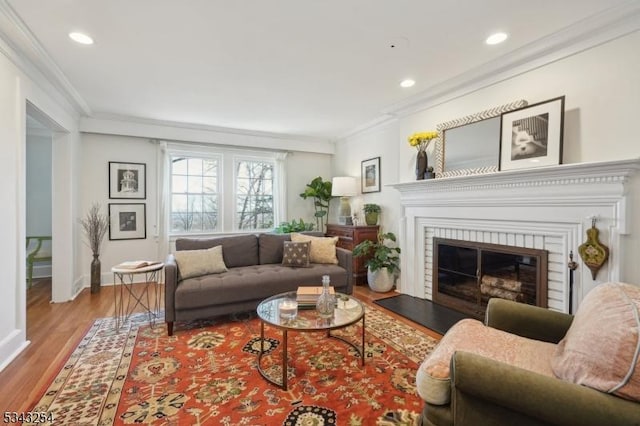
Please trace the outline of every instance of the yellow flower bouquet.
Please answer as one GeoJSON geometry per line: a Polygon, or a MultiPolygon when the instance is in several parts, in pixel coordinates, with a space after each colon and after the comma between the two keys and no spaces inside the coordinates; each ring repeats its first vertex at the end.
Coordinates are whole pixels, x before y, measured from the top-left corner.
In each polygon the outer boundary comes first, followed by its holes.
{"type": "Polygon", "coordinates": [[[429,131],[425,132],[417,132],[408,137],[408,142],[411,147],[416,147],[418,151],[425,151],[433,139],[438,138],[438,132],[434,131],[429,131]]]}

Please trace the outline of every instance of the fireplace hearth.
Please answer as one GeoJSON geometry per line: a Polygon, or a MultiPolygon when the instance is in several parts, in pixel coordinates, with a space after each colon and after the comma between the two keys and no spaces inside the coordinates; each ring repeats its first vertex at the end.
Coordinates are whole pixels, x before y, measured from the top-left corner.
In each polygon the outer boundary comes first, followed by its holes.
{"type": "Polygon", "coordinates": [[[547,250],[542,250],[504,245],[474,242],[441,238],[433,238],[434,268],[433,274],[434,284],[433,297],[436,302],[483,320],[488,300],[495,297],[547,308],[547,250]]]}

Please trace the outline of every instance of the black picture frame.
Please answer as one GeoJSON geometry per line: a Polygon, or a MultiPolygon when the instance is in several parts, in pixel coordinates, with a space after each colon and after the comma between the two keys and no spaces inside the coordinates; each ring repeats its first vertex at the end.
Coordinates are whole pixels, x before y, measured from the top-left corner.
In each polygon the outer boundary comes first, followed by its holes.
{"type": "Polygon", "coordinates": [[[109,199],[146,199],[146,163],[134,163],[110,161],[108,164],[109,186],[109,199]]]}
{"type": "Polygon", "coordinates": [[[128,204],[118,203],[108,203],[109,217],[109,240],[121,240],[146,239],[146,203],[132,203],[128,204]]]}
{"type": "Polygon", "coordinates": [[[361,161],[361,193],[372,193],[381,191],[381,171],[380,167],[381,161],[380,157],[376,157],[369,159],[361,161]]]}
{"type": "Polygon", "coordinates": [[[564,111],[565,95],[534,104],[501,114],[499,170],[511,170],[524,169],[562,164],[563,146],[564,111]]]}

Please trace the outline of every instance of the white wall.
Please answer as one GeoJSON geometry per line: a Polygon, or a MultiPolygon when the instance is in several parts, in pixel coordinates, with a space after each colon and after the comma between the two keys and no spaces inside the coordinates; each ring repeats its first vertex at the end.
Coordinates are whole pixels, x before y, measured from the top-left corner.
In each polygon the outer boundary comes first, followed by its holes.
{"type": "MultiPolygon", "coordinates": [[[[108,213],[108,203],[146,203],[147,238],[143,240],[116,240],[110,241],[107,234],[101,248],[100,258],[102,267],[102,284],[114,282],[110,267],[126,260],[143,259],[154,259],[163,260],[166,254],[160,253],[157,237],[158,215],[158,194],[156,145],[145,138],[84,133],[82,137],[81,155],[80,159],[82,180],[79,191],[79,213],[77,220],[84,216],[94,202],[100,203],[104,214],[108,213]],[[145,200],[109,200],[108,195],[108,161],[146,163],[146,187],[147,191],[145,200]]],[[[305,184],[318,175],[330,180],[331,156],[327,154],[317,154],[306,152],[292,152],[286,157],[287,181],[287,220],[303,218],[306,222],[313,220],[313,203],[309,200],[303,200],[299,195],[305,189],[305,184]]],[[[88,287],[90,282],[90,273],[91,251],[85,243],[79,244],[80,258],[80,274],[83,286],[88,287]]],[[[80,232],[80,241],[85,242],[84,235],[80,232]]]]}
{"type": "Polygon", "coordinates": [[[75,230],[71,222],[75,205],[75,176],[73,162],[76,157],[78,143],[77,118],[72,109],[44,80],[35,82],[32,76],[39,74],[22,63],[21,57],[0,38],[0,145],[0,180],[4,183],[0,190],[0,236],[0,269],[4,273],[0,285],[0,370],[28,344],[26,340],[26,286],[25,257],[26,217],[26,110],[28,101],[58,124],[58,129],[67,129],[67,133],[56,132],[52,146],[54,187],[52,228],[54,259],[53,263],[54,279],[52,297],[54,301],[71,299],[74,280],[74,243],[75,230]],[[55,253],[68,253],[67,257],[55,259],[55,253]]]}
{"type": "MultiPolygon", "coordinates": [[[[407,144],[406,137],[416,131],[435,130],[437,124],[520,99],[533,103],[565,95],[564,163],[572,163],[637,158],[640,152],[636,122],[640,106],[640,33],[636,32],[624,37],[538,68],[534,70],[447,102],[398,119],[397,125],[386,125],[342,140],[337,144],[334,174],[357,173],[362,158],[382,154],[382,184],[415,181],[414,171],[416,151],[407,144]]],[[[640,268],[632,257],[640,243],[640,201],[636,190],[630,199],[635,207],[631,236],[625,237],[628,249],[622,255],[626,258],[621,278],[640,284],[640,268]]],[[[387,229],[396,229],[401,213],[394,190],[386,190],[378,196],[364,195],[364,202],[378,202],[394,222],[382,221],[387,229]]],[[[435,161],[432,155],[429,162],[435,161]]]]}

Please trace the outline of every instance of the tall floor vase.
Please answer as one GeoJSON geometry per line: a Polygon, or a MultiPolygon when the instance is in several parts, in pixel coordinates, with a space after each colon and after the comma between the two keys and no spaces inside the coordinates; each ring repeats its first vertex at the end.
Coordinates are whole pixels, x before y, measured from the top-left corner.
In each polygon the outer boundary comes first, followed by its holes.
{"type": "Polygon", "coordinates": [[[416,163],[416,179],[421,180],[425,179],[425,174],[428,168],[428,161],[426,152],[423,150],[419,150],[417,154],[416,163]]]}
{"type": "Polygon", "coordinates": [[[99,293],[101,286],[101,263],[99,259],[99,254],[93,254],[93,259],[91,263],[91,283],[90,281],[91,286],[90,288],[91,294],[99,293]]]}

